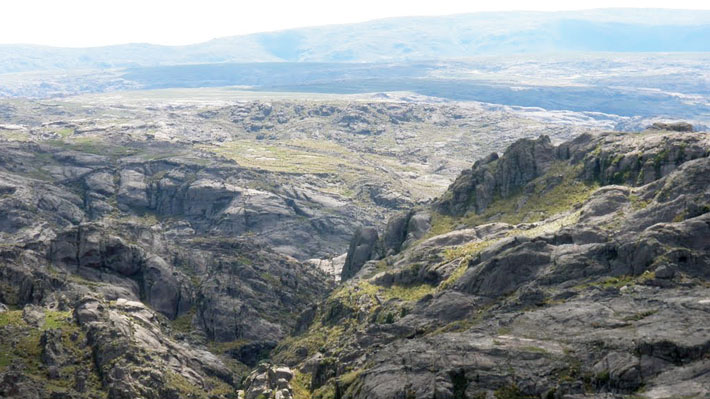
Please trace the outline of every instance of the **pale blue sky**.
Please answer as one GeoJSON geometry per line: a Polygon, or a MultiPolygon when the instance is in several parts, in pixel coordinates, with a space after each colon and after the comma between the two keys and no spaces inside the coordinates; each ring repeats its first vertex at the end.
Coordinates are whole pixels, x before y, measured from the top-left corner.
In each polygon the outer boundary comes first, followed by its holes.
{"type": "Polygon", "coordinates": [[[540,1],[500,0],[488,2],[437,0],[417,0],[395,1],[379,0],[337,1],[329,0],[272,1],[264,0],[230,1],[204,0],[195,1],[173,0],[5,0],[0,8],[4,17],[0,27],[0,43],[26,43],[73,47],[94,46],[134,42],[145,42],[170,45],[196,43],[219,37],[315,25],[349,23],[387,17],[419,15],[439,15],[483,11],[526,10],[552,11],[612,7],[635,7],[697,9],[710,9],[710,0],[676,0],[672,2],[651,0],[566,0],[540,1]]]}

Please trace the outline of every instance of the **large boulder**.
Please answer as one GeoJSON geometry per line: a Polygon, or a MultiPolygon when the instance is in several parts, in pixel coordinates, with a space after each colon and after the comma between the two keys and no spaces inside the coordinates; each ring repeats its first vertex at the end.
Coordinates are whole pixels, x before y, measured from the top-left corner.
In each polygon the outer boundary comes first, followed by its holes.
{"type": "Polygon", "coordinates": [[[660,122],[656,122],[647,128],[650,130],[668,131],[681,132],[693,132],[694,128],[692,124],[685,122],[674,122],[668,123],[660,122]]]}
{"type": "Polygon", "coordinates": [[[366,262],[379,256],[379,236],[375,228],[367,227],[358,229],[351,240],[344,266],[340,277],[344,281],[354,276],[362,267],[366,262]]]}

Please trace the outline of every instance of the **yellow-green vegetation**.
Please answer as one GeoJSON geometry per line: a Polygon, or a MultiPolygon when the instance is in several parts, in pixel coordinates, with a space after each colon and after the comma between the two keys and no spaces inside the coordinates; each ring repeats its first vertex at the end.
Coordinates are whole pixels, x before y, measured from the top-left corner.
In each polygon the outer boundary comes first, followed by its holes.
{"type": "Polygon", "coordinates": [[[363,373],[363,369],[356,369],[341,375],[337,379],[338,386],[341,392],[345,391],[345,394],[341,394],[341,396],[348,397],[356,396],[360,388],[361,384],[355,384],[359,377],[363,373]]]}
{"type": "Polygon", "coordinates": [[[87,371],[86,378],[87,396],[101,398],[107,395],[101,391],[101,384],[92,359],[91,348],[82,344],[86,339],[84,332],[74,322],[70,311],[54,311],[48,310],[44,312],[44,322],[38,327],[34,327],[27,324],[22,317],[22,310],[14,310],[0,313],[0,372],[5,370],[12,362],[20,362],[24,367],[24,375],[43,387],[49,392],[67,392],[74,385],[74,377],[78,371],[87,371]],[[61,345],[74,361],[63,365],[57,365],[60,378],[52,379],[47,378],[47,371],[41,360],[41,338],[43,333],[48,330],[56,330],[61,332],[61,345]]]}
{"type": "Polygon", "coordinates": [[[45,314],[45,322],[43,328],[44,330],[61,328],[71,322],[72,316],[70,311],[46,311],[45,314]]]}
{"type": "Polygon", "coordinates": [[[311,395],[311,399],[335,399],[335,388],[334,383],[331,381],[324,385],[314,391],[311,395]]]}
{"type": "Polygon", "coordinates": [[[464,258],[466,259],[462,259],[456,269],[443,281],[438,285],[438,290],[444,290],[449,288],[459,280],[465,274],[466,270],[468,270],[470,263],[468,258],[464,258]]]}
{"type": "Polygon", "coordinates": [[[24,324],[22,317],[22,311],[17,310],[13,311],[8,311],[0,313],[0,327],[11,325],[19,325],[20,323],[24,324]]]}
{"type": "MultiPolygon", "coordinates": [[[[436,288],[425,284],[407,287],[401,286],[383,287],[375,285],[366,281],[361,281],[355,284],[347,284],[334,291],[329,298],[306,332],[300,335],[289,337],[281,341],[273,353],[275,363],[292,363],[300,361],[303,355],[296,353],[305,349],[309,356],[328,348],[331,353],[336,353],[343,348],[342,339],[359,326],[357,312],[360,312],[361,304],[366,303],[364,311],[368,312],[368,316],[372,316],[383,308],[380,303],[395,299],[407,302],[416,301],[429,294],[433,293],[436,288]]],[[[382,316],[383,322],[389,312],[380,312],[377,316],[382,316]]],[[[394,319],[395,308],[391,311],[394,319]]]]}
{"type": "Polygon", "coordinates": [[[206,386],[204,388],[197,385],[178,373],[169,370],[165,372],[165,387],[179,392],[179,397],[197,398],[204,399],[210,398],[231,397],[234,392],[234,388],[227,384],[213,377],[206,377],[204,381],[206,386]]]}
{"type": "MultiPolygon", "coordinates": [[[[44,322],[37,328],[27,325],[22,316],[22,309],[0,313],[0,372],[4,371],[12,362],[20,361],[23,365],[25,375],[50,392],[67,392],[73,387],[75,374],[79,371],[86,371],[87,397],[105,398],[108,393],[101,391],[101,382],[92,359],[91,348],[83,344],[86,339],[85,333],[74,323],[71,311],[44,311],[44,322]],[[41,337],[45,330],[57,330],[61,332],[61,345],[69,354],[72,361],[58,367],[60,378],[52,379],[47,378],[47,370],[41,360],[41,337]]],[[[180,397],[203,398],[230,397],[234,391],[233,387],[213,377],[205,377],[205,388],[196,385],[179,374],[168,370],[164,372],[165,380],[165,387],[179,392],[180,397]]]]}
{"type": "Polygon", "coordinates": [[[74,129],[68,128],[63,128],[56,131],[57,134],[64,139],[68,138],[74,134],[74,129]]]}
{"type": "Polygon", "coordinates": [[[68,277],[68,281],[88,287],[93,288],[97,288],[103,285],[103,283],[94,281],[88,280],[78,275],[74,274],[69,274],[68,277]]]}
{"type": "Polygon", "coordinates": [[[434,287],[427,284],[418,284],[420,285],[406,286],[394,285],[388,288],[380,287],[379,293],[387,300],[392,299],[399,299],[405,301],[417,301],[425,296],[434,293],[434,287]]]}
{"type": "Polygon", "coordinates": [[[294,371],[294,375],[290,383],[293,393],[294,399],[311,399],[310,383],[311,379],[311,375],[309,374],[300,372],[297,368],[294,371]]]}
{"type": "Polygon", "coordinates": [[[538,353],[547,354],[548,352],[547,350],[541,347],[533,346],[525,346],[520,349],[527,352],[531,352],[538,353]]]}
{"type": "Polygon", "coordinates": [[[638,321],[657,313],[659,311],[656,309],[652,309],[654,310],[649,310],[636,313],[632,315],[624,317],[625,322],[626,321],[638,321]]]}
{"type": "Polygon", "coordinates": [[[363,295],[367,295],[375,302],[381,301],[385,302],[392,299],[397,299],[405,301],[416,301],[429,294],[434,291],[434,287],[428,284],[424,284],[409,286],[394,285],[390,287],[384,287],[373,284],[367,281],[361,281],[356,284],[346,285],[337,290],[331,297],[334,300],[338,300],[354,306],[363,295]]]}
{"type": "Polygon", "coordinates": [[[250,341],[243,339],[238,339],[238,340],[223,342],[215,342],[213,341],[208,344],[208,348],[212,353],[222,354],[231,350],[240,348],[250,341]]]}
{"type": "Polygon", "coordinates": [[[25,142],[31,140],[29,135],[23,131],[9,130],[5,130],[0,128],[0,137],[10,141],[20,141],[25,142]]]}
{"type": "Polygon", "coordinates": [[[463,245],[455,247],[444,249],[444,257],[446,261],[449,261],[463,257],[470,256],[474,256],[487,248],[496,241],[494,240],[481,240],[477,241],[473,241],[463,245]]]}
{"type": "Polygon", "coordinates": [[[530,184],[534,186],[534,191],[529,194],[521,192],[508,198],[495,200],[483,213],[479,214],[472,213],[464,217],[464,224],[473,226],[493,221],[499,221],[511,224],[531,223],[543,220],[560,213],[568,211],[576,205],[580,204],[587,200],[599,186],[595,184],[586,184],[576,178],[581,171],[582,165],[572,166],[559,162],[548,170],[546,174],[534,180],[530,184]],[[562,181],[550,188],[546,187],[551,177],[560,177],[562,181]]]}
{"type": "Polygon", "coordinates": [[[195,306],[187,312],[182,315],[171,321],[171,325],[174,330],[178,332],[184,333],[188,333],[192,328],[192,321],[195,315],[195,306]]]}
{"type": "MultiPolygon", "coordinates": [[[[459,226],[471,227],[492,222],[502,222],[510,224],[533,223],[545,220],[562,213],[569,212],[576,206],[586,201],[597,188],[598,184],[588,184],[577,179],[583,165],[573,166],[563,162],[557,162],[542,176],[527,184],[533,187],[532,191],[527,190],[519,192],[507,198],[497,198],[480,214],[470,211],[462,217],[456,217],[433,212],[431,226],[427,238],[447,233],[454,230],[459,226]],[[549,182],[560,180],[556,185],[549,182]]],[[[573,212],[566,216],[529,229],[512,231],[509,235],[517,235],[534,236],[548,232],[552,232],[570,224],[576,223],[579,217],[579,213],[573,212]]],[[[456,257],[456,249],[449,255],[456,257]]]]}
{"type": "Polygon", "coordinates": [[[353,162],[356,155],[345,148],[333,143],[306,140],[282,141],[271,143],[252,140],[235,140],[220,145],[202,146],[201,148],[226,158],[234,160],[242,166],[276,172],[311,173],[315,174],[324,173],[333,173],[343,170],[364,173],[372,172],[372,168],[365,166],[359,162],[353,162]]]}
{"type": "Polygon", "coordinates": [[[293,363],[301,358],[293,352],[299,348],[305,348],[310,356],[326,347],[337,348],[341,337],[346,328],[345,323],[349,329],[352,323],[349,321],[333,326],[325,325],[320,320],[316,320],[311,326],[307,332],[301,335],[289,337],[281,341],[274,351],[275,354],[274,359],[276,363],[293,363]]]}
{"type": "Polygon", "coordinates": [[[546,221],[543,223],[539,224],[527,229],[515,229],[508,232],[507,236],[523,236],[531,238],[544,234],[553,233],[559,231],[561,228],[575,224],[578,222],[581,215],[581,211],[576,211],[564,216],[546,221]]]}
{"type": "Polygon", "coordinates": [[[647,281],[651,280],[655,278],[655,272],[650,271],[646,271],[639,276],[624,275],[616,277],[608,277],[601,280],[582,284],[574,287],[581,290],[586,288],[593,287],[605,289],[610,288],[619,288],[636,284],[642,284],[647,281]]]}
{"type": "Polygon", "coordinates": [[[481,241],[475,241],[456,247],[444,249],[444,255],[445,261],[452,261],[456,259],[461,259],[459,264],[455,270],[443,281],[439,285],[437,289],[440,291],[451,287],[463,276],[470,265],[470,260],[479,253],[487,248],[497,240],[483,240],[481,241]]]}
{"type": "Polygon", "coordinates": [[[522,394],[516,384],[512,385],[503,387],[499,389],[494,392],[494,397],[497,399],[521,399],[534,398],[531,396],[527,396],[522,394]]]}
{"type": "Polygon", "coordinates": [[[428,238],[444,234],[455,230],[457,224],[461,222],[459,218],[456,218],[448,215],[444,215],[437,212],[433,212],[431,219],[431,226],[425,238],[428,238]]]}
{"type": "Polygon", "coordinates": [[[676,223],[684,221],[686,218],[687,220],[688,212],[687,210],[683,210],[674,216],[672,222],[676,223]]]}
{"type": "Polygon", "coordinates": [[[151,213],[145,213],[141,216],[133,215],[122,215],[117,218],[117,222],[121,222],[122,223],[126,222],[142,224],[142,225],[151,227],[156,225],[160,223],[160,222],[156,215],[151,213]]]}
{"type": "MultiPolygon", "coordinates": [[[[461,259],[458,266],[447,279],[440,283],[438,289],[441,290],[449,288],[464,275],[469,266],[471,259],[484,250],[500,240],[476,240],[460,246],[448,248],[444,250],[444,257],[445,261],[452,261],[456,259],[461,259]]],[[[568,214],[568,215],[544,222],[528,229],[515,229],[508,232],[505,237],[516,236],[536,237],[543,234],[556,232],[563,227],[574,224],[579,220],[580,212],[578,211],[568,214]]]]}
{"type": "Polygon", "coordinates": [[[46,143],[63,149],[99,155],[102,155],[116,158],[134,155],[138,152],[136,149],[109,142],[104,138],[96,136],[90,136],[78,137],[73,136],[56,140],[48,140],[46,143]]]}
{"type": "Polygon", "coordinates": [[[338,381],[344,385],[344,386],[348,386],[350,385],[362,374],[363,370],[357,369],[344,374],[339,377],[338,376],[338,381]]]}
{"type": "MultiPolygon", "coordinates": [[[[198,148],[235,161],[245,167],[264,170],[272,172],[314,174],[327,174],[332,175],[331,185],[321,188],[322,191],[334,193],[349,198],[355,198],[358,185],[365,180],[364,176],[377,177],[389,183],[390,187],[410,194],[416,198],[429,198],[444,187],[427,179],[407,179],[404,183],[400,177],[421,170],[423,166],[404,165],[395,155],[387,153],[371,153],[360,148],[352,149],[329,140],[301,139],[284,139],[274,140],[241,139],[214,145],[199,145],[198,148]]],[[[379,148],[377,144],[365,148],[369,150],[379,148]]]]}
{"type": "Polygon", "coordinates": [[[631,201],[632,207],[635,210],[639,210],[644,209],[649,205],[651,201],[647,200],[643,200],[638,196],[634,194],[630,194],[629,199],[631,201]]]}

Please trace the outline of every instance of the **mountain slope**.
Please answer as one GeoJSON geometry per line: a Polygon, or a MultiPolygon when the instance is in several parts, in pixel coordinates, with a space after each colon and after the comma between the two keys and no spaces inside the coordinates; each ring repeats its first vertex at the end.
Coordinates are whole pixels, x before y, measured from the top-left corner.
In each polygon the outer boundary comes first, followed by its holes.
{"type": "Polygon", "coordinates": [[[528,12],[484,13],[434,17],[410,17],[379,20],[356,24],[315,27],[216,39],[208,42],[185,46],[165,46],[138,44],[79,49],[58,48],[24,45],[0,45],[0,73],[56,69],[96,69],[202,63],[291,61],[300,62],[363,62],[458,58],[478,55],[581,51],[636,52],[695,52],[710,51],[707,38],[710,33],[710,11],[694,11],[639,9],[610,9],[552,13],[528,12]]]}
{"type": "Polygon", "coordinates": [[[555,147],[547,137],[521,140],[508,148],[502,156],[492,155],[476,162],[471,170],[466,170],[435,204],[391,219],[381,235],[369,228],[357,233],[352,242],[342,277],[350,279],[317,308],[306,313],[311,326],[280,344],[272,359],[300,369],[303,384],[314,398],[529,398],[628,398],[707,397],[710,362],[710,287],[710,139],[706,133],[647,132],[639,134],[584,135],[555,147]]]}
{"type": "Polygon", "coordinates": [[[71,397],[107,398],[233,398],[253,368],[280,342],[303,325],[298,315],[322,300],[334,287],[333,277],[313,266],[337,271],[339,262],[321,259],[343,254],[358,223],[381,225],[388,214],[438,194],[469,158],[498,149],[522,135],[547,132],[560,139],[585,130],[544,125],[510,115],[451,104],[413,104],[397,101],[232,101],[203,100],[189,94],[183,98],[153,99],[141,94],[131,102],[124,97],[78,101],[5,101],[0,104],[0,261],[0,397],[41,398],[71,397]],[[422,149],[422,142],[441,144],[422,149]]]}

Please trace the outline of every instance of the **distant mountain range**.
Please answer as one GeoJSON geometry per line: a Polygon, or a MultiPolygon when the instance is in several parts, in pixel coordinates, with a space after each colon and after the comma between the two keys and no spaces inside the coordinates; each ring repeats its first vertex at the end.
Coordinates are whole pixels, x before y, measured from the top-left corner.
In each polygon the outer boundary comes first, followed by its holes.
{"type": "Polygon", "coordinates": [[[148,44],[133,44],[88,48],[61,48],[30,45],[0,45],[0,73],[64,69],[101,69],[212,63],[290,62],[380,62],[464,58],[469,56],[567,52],[710,52],[710,11],[643,9],[602,9],[597,10],[552,13],[524,12],[483,13],[430,17],[407,17],[378,20],[355,24],[312,27],[215,39],[204,43],[184,46],[164,46],[148,44]]]}

